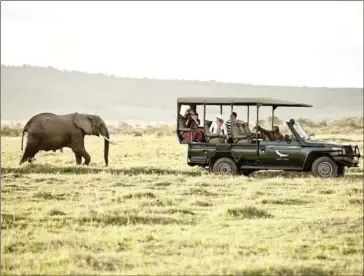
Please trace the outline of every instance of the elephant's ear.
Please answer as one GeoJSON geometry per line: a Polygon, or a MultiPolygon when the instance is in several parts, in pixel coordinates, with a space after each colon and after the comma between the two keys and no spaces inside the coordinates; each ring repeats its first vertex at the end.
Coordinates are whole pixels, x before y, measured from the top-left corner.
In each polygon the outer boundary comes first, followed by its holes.
{"type": "Polygon", "coordinates": [[[91,135],[92,133],[92,123],[90,119],[86,116],[81,114],[76,114],[74,118],[74,122],[76,126],[82,129],[86,134],[91,135]]]}

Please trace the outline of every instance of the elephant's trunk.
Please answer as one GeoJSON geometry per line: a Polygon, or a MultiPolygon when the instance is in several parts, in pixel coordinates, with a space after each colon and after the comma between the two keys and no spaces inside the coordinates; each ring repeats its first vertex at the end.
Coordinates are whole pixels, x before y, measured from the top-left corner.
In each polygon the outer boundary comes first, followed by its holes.
{"type": "Polygon", "coordinates": [[[109,148],[109,133],[107,128],[105,127],[102,132],[103,133],[101,133],[104,138],[104,155],[105,165],[108,166],[108,162],[109,148]]]}

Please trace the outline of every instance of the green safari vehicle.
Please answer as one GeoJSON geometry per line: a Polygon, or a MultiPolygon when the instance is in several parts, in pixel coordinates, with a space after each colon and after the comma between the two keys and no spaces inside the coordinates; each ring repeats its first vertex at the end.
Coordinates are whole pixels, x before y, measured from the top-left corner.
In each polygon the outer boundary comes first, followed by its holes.
{"type": "Polygon", "coordinates": [[[257,127],[254,133],[249,129],[249,115],[250,107],[256,106],[257,126],[259,119],[259,109],[264,106],[272,107],[272,128],[274,123],[274,111],[279,107],[313,107],[311,105],[267,98],[235,98],[213,97],[183,97],[177,99],[177,127],[176,132],[180,144],[188,144],[187,164],[191,166],[198,166],[219,174],[240,174],[247,176],[256,171],[263,170],[274,170],[307,172],[311,171],[314,176],[321,177],[344,177],[346,167],[358,167],[360,155],[358,145],[342,144],[319,140],[311,140],[310,137],[301,125],[293,119],[286,122],[291,135],[286,135],[282,141],[271,141],[264,139],[257,127]],[[206,106],[218,106],[222,115],[223,107],[229,106],[232,113],[235,106],[247,106],[247,123],[240,121],[231,122],[232,131],[230,140],[225,136],[211,134],[209,130],[212,121],[206,120],[206,106]],[[190,128],[186,128],[186,119],[181,113],[181,107],[193,105],[203,107],[202,126],[190,128]],[[194,141],[197,132],[203,133],[204,139],[200,141],[194,141]]]}

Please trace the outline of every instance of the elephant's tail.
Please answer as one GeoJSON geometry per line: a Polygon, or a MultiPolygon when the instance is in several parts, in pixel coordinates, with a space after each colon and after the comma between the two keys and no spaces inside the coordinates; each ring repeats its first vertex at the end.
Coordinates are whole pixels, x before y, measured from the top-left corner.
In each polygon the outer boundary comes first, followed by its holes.
{"type": "Polygon", "coordinates": [[[21,144],[21,151],[23,151],[23,140],[25,132],[29,131],[28,130],[28,123],[27,123],[24,128],[23,130],[21,144]]]}

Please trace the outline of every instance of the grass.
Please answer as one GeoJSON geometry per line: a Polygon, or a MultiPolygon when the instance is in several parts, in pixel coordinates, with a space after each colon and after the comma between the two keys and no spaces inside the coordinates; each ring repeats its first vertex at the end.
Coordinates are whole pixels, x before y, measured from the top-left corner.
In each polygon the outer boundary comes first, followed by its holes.
{"type": "MultiPolygon", "coordinates": [[[[303,173],[267,172],[254,173],[249,177],[228,177],[212,175],[201,169],[186,166],[186,146],[179,145],[175,136],[145,136],[136,138],[129,136],[112,136],[119,144],[110,146],[110,167],[103,167],[103,140],[93,137],[86,137],[86,148],[92,157],[90,167],[76,166],[73,153],[67,148],[63,153],[44,152],[37,154],[35,164],[18,165],[20,154],[20,137],[2,137],[2,180],[1,263],[2,275],[59,274],[129,275],[133,274],[156,275],[205,275],[209,274],[262,275],[363,275],[363,160],[359,169],[350,169],[344,179],[321,180],[303,173]]],[[[347,138],[358,142],[361,150],[364,143],[359,135],[347,138]]],[[[332,140],[333,135],[325,135],[332,140]]]]}

